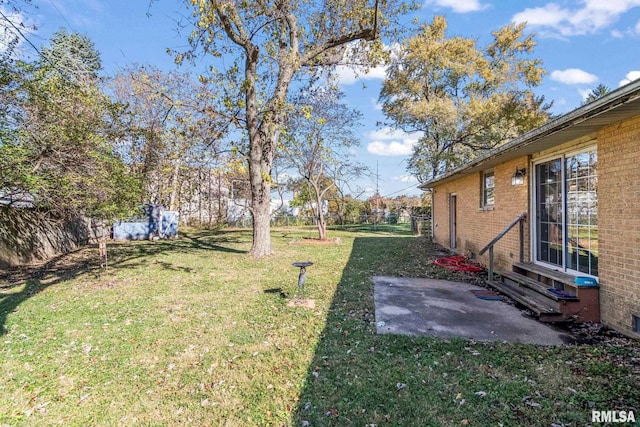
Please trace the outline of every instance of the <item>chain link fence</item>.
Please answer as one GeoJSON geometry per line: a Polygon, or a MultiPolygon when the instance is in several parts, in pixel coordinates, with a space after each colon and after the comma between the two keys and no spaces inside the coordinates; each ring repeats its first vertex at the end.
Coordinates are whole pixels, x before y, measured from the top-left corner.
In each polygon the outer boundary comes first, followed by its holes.
{"type": "MultiPolygon", "coordinates": [[[[324,217],[328,227],[338,228],[343,227],[347,228],[352,226],[361,225],[369,225],[373,226],[382,225],[389,225],[406,224],[414,234],[425,236],[431,239],[431,214],[413,216],[392,214],[388,215],[354,215],[341,217],[335,214],[331,214],[324,217]]],[[[317,226],[317,218],[314,216],[294,216],[285,214],[273,216],[271,222],[271,227],[313,227],[317,226]]],[[[249,216],[226,222],[229,227],[240,228],[248,228],[252,226],[251,216],[249,216]]]]}

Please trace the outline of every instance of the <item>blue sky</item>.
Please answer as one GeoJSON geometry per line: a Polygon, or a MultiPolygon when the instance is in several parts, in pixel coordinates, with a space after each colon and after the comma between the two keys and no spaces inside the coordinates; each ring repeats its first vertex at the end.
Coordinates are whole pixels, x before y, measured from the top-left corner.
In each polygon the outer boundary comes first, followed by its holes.
{"type": "MultiPolygon", "coordinates": [[[[527,31],[536,34],[537,46],[533,54],[542,60],[548,73],[535,92],[554,102],[553,113],[562,114],[578,107],[587,93],[601,83],[613,90],[628,81],[640,78],[640,0],[558,0],[554,1],[476,0],[425,0],[422,9],[416,13],[421,22],[431,21],[434,14],[445,15],[449,24],[448,35],[476,38],[481,47],[489,42],[491,32],[511,22],[528,22],[527,31]]],[[[39,28],[26,35],[37,48],[48,43],[49,36],[61,27],[87,35],[94,43],[101,55],[106,74],[112,75],[119,69],[133,63],[154,65],[167,70],[174,67],[172,58],[166,54],[166,48],[178,48],[186,45],[186,35],[178,35],[176,22],[185,11],[179,0],[158,0],[149,5],[149,0],[33,0],[33,4],[24,8],[23,19],[39,28]]],[[[364,114],[365,119],[361,128],[361,145],[353,154],[362,162],[379,171],[379,187],[381,195],[420,194],[415,180],[406,174],[405,165],[416,137],[375,126],[384,119],[377,101],[384,70],[380,68],[356,79],[349,69],[340,70],[340,80],[348,102],[364,114]]],[[[371,192],[376,186],[374,180],[360,183],[371,192]]],[[[24,42],[22,48],[27,55],[32,48],[24,42]]],[[[2,13],[11,16],[6,8],[2,13]]]]}

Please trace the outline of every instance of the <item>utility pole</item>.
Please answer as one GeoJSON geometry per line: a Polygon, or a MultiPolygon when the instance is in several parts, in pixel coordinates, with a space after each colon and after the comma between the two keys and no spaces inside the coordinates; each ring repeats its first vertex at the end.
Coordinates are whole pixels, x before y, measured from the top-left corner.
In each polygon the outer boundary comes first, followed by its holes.
{"type": "Polygon", "coordinates": [[[379,202],[380,198],[379,187],[379,164],[377,160],[376,165],[376,191],[375,195],[376,199],[376,207],[374,215],[374,230],[377,224],[377,220],[379,209],[379,202]]]}

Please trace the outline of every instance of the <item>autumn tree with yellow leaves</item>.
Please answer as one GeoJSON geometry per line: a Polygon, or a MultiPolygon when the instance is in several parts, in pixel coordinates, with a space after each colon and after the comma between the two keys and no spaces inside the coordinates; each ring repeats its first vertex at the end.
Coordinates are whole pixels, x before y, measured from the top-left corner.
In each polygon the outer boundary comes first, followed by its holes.
{"type": "Polygon", "coordinates": [[[525,24],[510,24],[492,33],[493,41],[483,48],[479,47],[475,39],[460,37],[446,37],[447,23],[443,16],[436,16],[430,24],[422,26],[420,31],[397,50],[393,63],[389,68],[380,95],[384,113],[392,125],[407,132],[420,132],[420,137],[408,165],[408,170],[423,182],[443,174],[461,165],[472,158],[544,123],[549,117],[550,104],[545,104],[544,97],[536,97],[531,89],[539,84],[545,72],[541,60],[531,57],[536,43],[532,35],[525,35],[525,24]]]}

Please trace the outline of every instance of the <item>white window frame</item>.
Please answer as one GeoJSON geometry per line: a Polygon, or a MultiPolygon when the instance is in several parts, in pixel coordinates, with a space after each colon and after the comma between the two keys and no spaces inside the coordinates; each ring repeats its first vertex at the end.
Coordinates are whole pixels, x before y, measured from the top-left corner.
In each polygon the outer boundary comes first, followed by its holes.
{"type": "Polygon", "coordinates": [[[493,169],[489,169],[481,172],[481,198],[480,202],[481,208],[486,209],[492,209],[495,205],[495,174],[493,169]],[[487,204],[487,191],[490,187],[487,187],[487,177],[492,175],[493,179],[493,186],[490,188],[492,193],[492,202],[487,204]]]}
{"type": "Polygon", "coordinates": [[[530,188],[530,203],[532,220],[530,222],[530,232],[532,237],[530,247],[530,258],[533,263],[557,270],[560,266],[561,271],[569,274],[596,278],[599,276],[595,276],[585,273],[567,268],[566,250],[567,246],[566,237],[567,232],[563,232],[563,241],[562,239],[563,253],[562,266],[551,264],[537,260],[537,229],[535,215],[536,189],[537,182],[536,173],[536,166],[543,163],[559,158],[561,159],[561,180],[563,184],[563,227],[566,222],[567,203],[566,186],[566,158],[586,152],[594,151],[598,152],[598,145],[596,139],[579,147],[571,148],[548,154],[535,159],[531,165],[531,179],[529,180],[530,188]]]}

